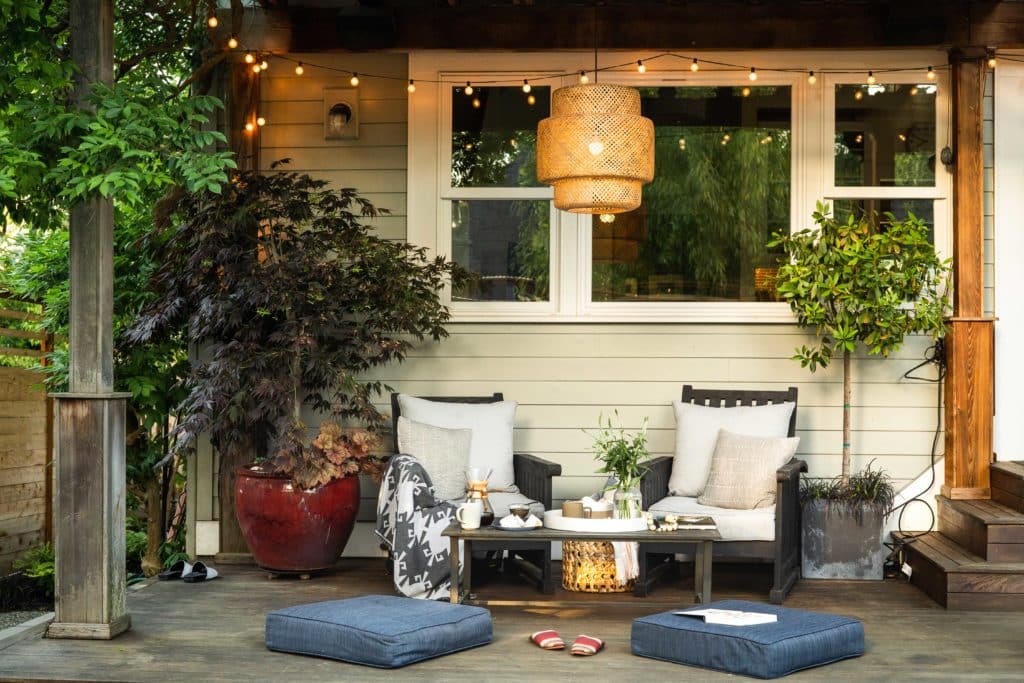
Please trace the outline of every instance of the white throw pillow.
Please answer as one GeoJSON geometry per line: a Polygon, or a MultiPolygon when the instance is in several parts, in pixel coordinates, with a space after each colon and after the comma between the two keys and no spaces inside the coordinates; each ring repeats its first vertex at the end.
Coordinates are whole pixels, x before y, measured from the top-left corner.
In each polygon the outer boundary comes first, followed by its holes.
{"type": "Polygon", "coordinates": [[[709,476],[712,457],[719,432],[722,428],[737,434],[766,437],[787,437],[789,422],[796,404],[791,402],[753,406],[713,407],[673,401],[676,420],[676,446],[668,488],[670,495],[696,497],[702,492],[709,476]]]}
{"type": "Polygon", "coordinates": [[[465,470],[469,462],[472,434],[471,429],[448,429],[418,422],[399,416],[397,430],[399,452],[414,456],[420,461],[429,476],[434,488],[436,499],[445,501],[464,497],[466,489],[465,470]]]}
{"type": "Polygon", "coordinates": [[[472,429],[472,439],[468,466],[492,470],[489,482],[489,490],[516,492],[513,459],[513,430],[517,403],[512,401],[478,404],[431,401],[406,395],[398,394],[400,415],[417,422],[452,429],[472,429]]]}
{"type": "Polygon", "coordinates": [[[713,507],[745,510],[773,506],[776,498],[776,470],[793,458],[799,444],[799,437],[761,437],[736,434],[723,429],[719,433],[712,459],[710,474],[706,486],[697,500],[699,504],[713,507]]]}

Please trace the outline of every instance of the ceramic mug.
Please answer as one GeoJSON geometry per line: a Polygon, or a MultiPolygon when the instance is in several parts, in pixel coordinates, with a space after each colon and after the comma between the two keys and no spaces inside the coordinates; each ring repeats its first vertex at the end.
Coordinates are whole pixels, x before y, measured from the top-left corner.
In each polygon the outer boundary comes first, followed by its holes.
{"type": "Polygon", "coordinates": [[[591,515],[591,509],[588,507],[584,507],[582,501],[564,501],[562,505],[563,518],[589,518],[591,515]]]}
{"type": "Polygon", "coordinates": [[[477,499],[463,503],[456,509],[456,517],[463,529],[468,530],[477,529],[481,526],[482,508],[482,501],[477,499]]]}

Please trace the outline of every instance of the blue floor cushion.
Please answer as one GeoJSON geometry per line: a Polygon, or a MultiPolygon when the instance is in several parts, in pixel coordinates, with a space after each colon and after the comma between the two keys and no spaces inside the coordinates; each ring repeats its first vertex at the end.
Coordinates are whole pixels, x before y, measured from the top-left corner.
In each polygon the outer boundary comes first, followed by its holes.
{"type": "Polygon", "coordinates": [[[266,646],[271,650],[322,657],[383,668],[394,668],[489,643],[492,639],[492,624],[489,610],[478,607],[392,596],[373,595],[349,599],[328,601],[291,607],[268,613],[266,621],[266,646]]]}
{"type": "Polygon", "coordinates": [[[700,619],[677,615],[670,611],[639,618],[633,621],[631,640],[632,654],[673,662],[762,678],[776,678],[796,671],[862,655],[864,651],[864,630],[861,622],[853,618],[737,600],[727,600],[696,607],[713,608],[777,614],[778,622],[749,626],[732,626],[706,623],[700,619]]]}

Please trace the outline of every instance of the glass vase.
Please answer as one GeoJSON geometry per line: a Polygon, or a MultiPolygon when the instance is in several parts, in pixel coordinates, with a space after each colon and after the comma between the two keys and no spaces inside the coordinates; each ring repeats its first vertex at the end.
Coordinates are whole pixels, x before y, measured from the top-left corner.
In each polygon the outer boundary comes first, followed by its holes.
{"type": "Polygon", "coordinates": [[[638,518],[642,516],[642,497],[639,485],[628,489],[618,488],[614,489],[614,517],[617,519],[625,519],[638,518]]]}

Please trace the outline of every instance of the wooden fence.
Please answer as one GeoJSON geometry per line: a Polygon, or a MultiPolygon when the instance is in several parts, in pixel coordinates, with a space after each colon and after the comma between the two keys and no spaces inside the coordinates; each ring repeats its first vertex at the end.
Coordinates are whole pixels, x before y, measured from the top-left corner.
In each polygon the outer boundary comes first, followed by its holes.
{"type": "Polygon", "coordinates": [[[6,574],[15,560],[31,548],[51,539],[52,527],[52,403],[41,385],[42,375],[25,367],[12,367],[19,359],[44,360],[52,339],[46,334],[24,329],[25,323],[40,320],[39,308],[13,304],[11,299],[0,294],[0,575],[6,574]],[[33,308],[37,310],[15,310],[20,308],[33,308]]]}

